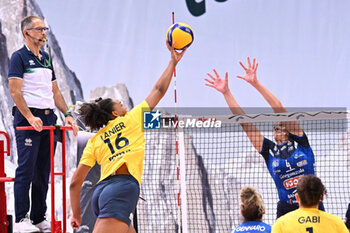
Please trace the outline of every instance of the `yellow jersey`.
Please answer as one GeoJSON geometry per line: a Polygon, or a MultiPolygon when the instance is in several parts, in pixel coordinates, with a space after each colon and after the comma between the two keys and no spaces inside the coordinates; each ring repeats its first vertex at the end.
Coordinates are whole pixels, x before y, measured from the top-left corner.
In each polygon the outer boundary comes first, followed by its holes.
{"type": "Polygon", "coordinates": [[[91,138],[89,140],[84,150],[80,163],[92,167],[94,166],[96,162],[101,166],[101,172],[100,181],[106,178],[116,171],[124,164],[126,165],[130,174],[141,184],[141,178],[143,169],[144,151],[145,143],[143,127],[143,111],[150,111],[149,105],[145,100],[143,102],[124,115],[126,116],[121,116],[109,121],[105,127],[101,129],[91,138]]]}
{"type": "Polygon", "coordinates": [[[272,226],[272,233],[349,233],[344,223],[340,217],[336,216],[314,208],[299,208],[277,219],[276,223],[272,226]]]}

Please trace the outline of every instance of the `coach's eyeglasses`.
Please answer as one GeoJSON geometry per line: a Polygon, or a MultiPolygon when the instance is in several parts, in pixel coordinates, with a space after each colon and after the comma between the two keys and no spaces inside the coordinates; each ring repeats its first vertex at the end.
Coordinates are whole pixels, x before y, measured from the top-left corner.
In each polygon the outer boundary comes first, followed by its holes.
{"type": "Polygon", "coordinates": [[[38,32],[42,32],[45,31],[46,32],[50,29],[47,27],[37,27],[33,28],[29,28],[25,30],[37,30],[38,32]]]}

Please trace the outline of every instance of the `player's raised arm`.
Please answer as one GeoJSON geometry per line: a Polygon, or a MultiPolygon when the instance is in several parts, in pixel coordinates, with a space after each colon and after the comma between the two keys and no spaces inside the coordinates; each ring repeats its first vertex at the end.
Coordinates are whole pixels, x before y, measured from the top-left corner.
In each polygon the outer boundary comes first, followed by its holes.
{"type": "MultiPolygon", "coordinates": [[[[213,70],[215,74],[215,78],[212,74],[208,73],[206,74],[212,79],[205,78],[206,83],[205,84],[205,85],[213,88],[222,93],[230,109],[233,114],[245,114],[244,110],[242,109],[233,96],[228,86],[228,74],[226,71],[225,75],[225,79],[221,79],[219,75],[215,69],[213,69],[213,70]]],[[[241,125],[251,142],[258,152],[261,152],[264,139],[263,135],[261,133],[255,125],[251,123],[241,123],[241,125]]]]}
{"type": "MultiPolygon", "coordinates": [[[[287,111],[277,97],[271,92],[261,83],[258,81],[256,72],[257,74],[258,63],[256,63],[256,59],[254,57],[252,65],[249,56],[247,59],[248,64],[247,68],[241,61],[239,62],[243,69],[245,70],[246,74],[243,76],[238,75],[237,77],[242,79],[246,81],[254,87],[264,98],[269,104],[272,108],[275,113],[286,113],[287,111]]],[[[287,131],[293,134],[298,136],[302,136],[303,132],[299,124],[295,121],[296,122],[284,122],[284,126],[285,126],[287,131]]]]}
{"type": "Polygon", "coordinates": [[[151,110],[156,106],[165,94],[168,88],[171,81],[174,70],[177,64],[181,59],[186,50],[186,49],[179,53],[180,52],[175,51],[174,47],[174,43],[172,47],[169,44],[167,40],[166,42],[167,48],[168,48],[171,54],[171,58],[168,65],[162,74],[156,82],[154,86],[149,94],[145,99],[148,104],[149,105],[151,110]]]}

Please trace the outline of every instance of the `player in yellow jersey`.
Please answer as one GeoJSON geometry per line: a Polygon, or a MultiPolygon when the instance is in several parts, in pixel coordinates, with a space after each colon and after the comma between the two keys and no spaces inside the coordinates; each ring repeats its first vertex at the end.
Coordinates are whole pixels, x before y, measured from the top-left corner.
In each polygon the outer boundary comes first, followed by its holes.
{"type": "Polygon", "coordinates": [[[300,178],[298,182],[296,198],[299,203],[299,209],[291,212],[277,219],[276,223],[272,226],[272,233],[349,233],[340,217],[327,213],[318,209],[318,204],[322,201],[325,194],[327,193],[325,188],[320,179],[314,175],[307,175],[300,178]]]}
{"type": "Polygon", "coordinates": [[[125,107],[118,101],[110,99],[104,99],[94,103],[84,103],[80,109],[80,113],[82,116],[85,124],[93,130],[100,130],[88,141],[77,169],[72,178],[70,186],[70,193],[71,205],[73,213],[71,220],[71,226],[75,229],[79,229],[81,222],[80,199],[80,194],[81,186],[87,174],[96,162],[101,165],[101,174],[100,181],[97,185],[92,198],[92,208],[97,217],[93,233],[134,233],[135,231],[129,218],[130,214],[134,213],[139,196],[144,156],[144,149],[145,143],[143,129],[143,112],[152,110],[158,103],[165,94],[171,81],[174,68],[181,59],[185,51],[177,52],[166,43],[168,48],[171,53],[171,59],[166,69],[157,81],[149,94],[144,101],[129,112],[127,112],[125,107]]]}

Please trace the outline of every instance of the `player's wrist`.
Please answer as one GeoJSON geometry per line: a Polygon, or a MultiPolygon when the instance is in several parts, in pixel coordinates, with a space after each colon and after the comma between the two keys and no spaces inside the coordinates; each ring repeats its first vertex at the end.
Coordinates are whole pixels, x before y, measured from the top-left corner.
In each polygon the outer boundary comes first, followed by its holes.
{"type": "Polygon", "coordinates": [[[65,118],[70,117],[74,118],[73,117],[71,110],[67,110],[64,114],[65,118]]]}
{"type": "Polygon", "coordinates": [[[259,81],[260,80],[254,80],[250,82],[249,82],[253,87],[257,88],[262,85],[261,84],[259,81]]]}
{"type": "Polygon", "coordinates": [[[172,65],[176,66],[178,62],[175,58],[171,58],[169,64],[172,65]]]}
{"type": "Polygon", "coordinates": [[[227,95],[229,93],[230,89],[228,88],[225,89],[220,92],[224,95],[227,95]]]}

